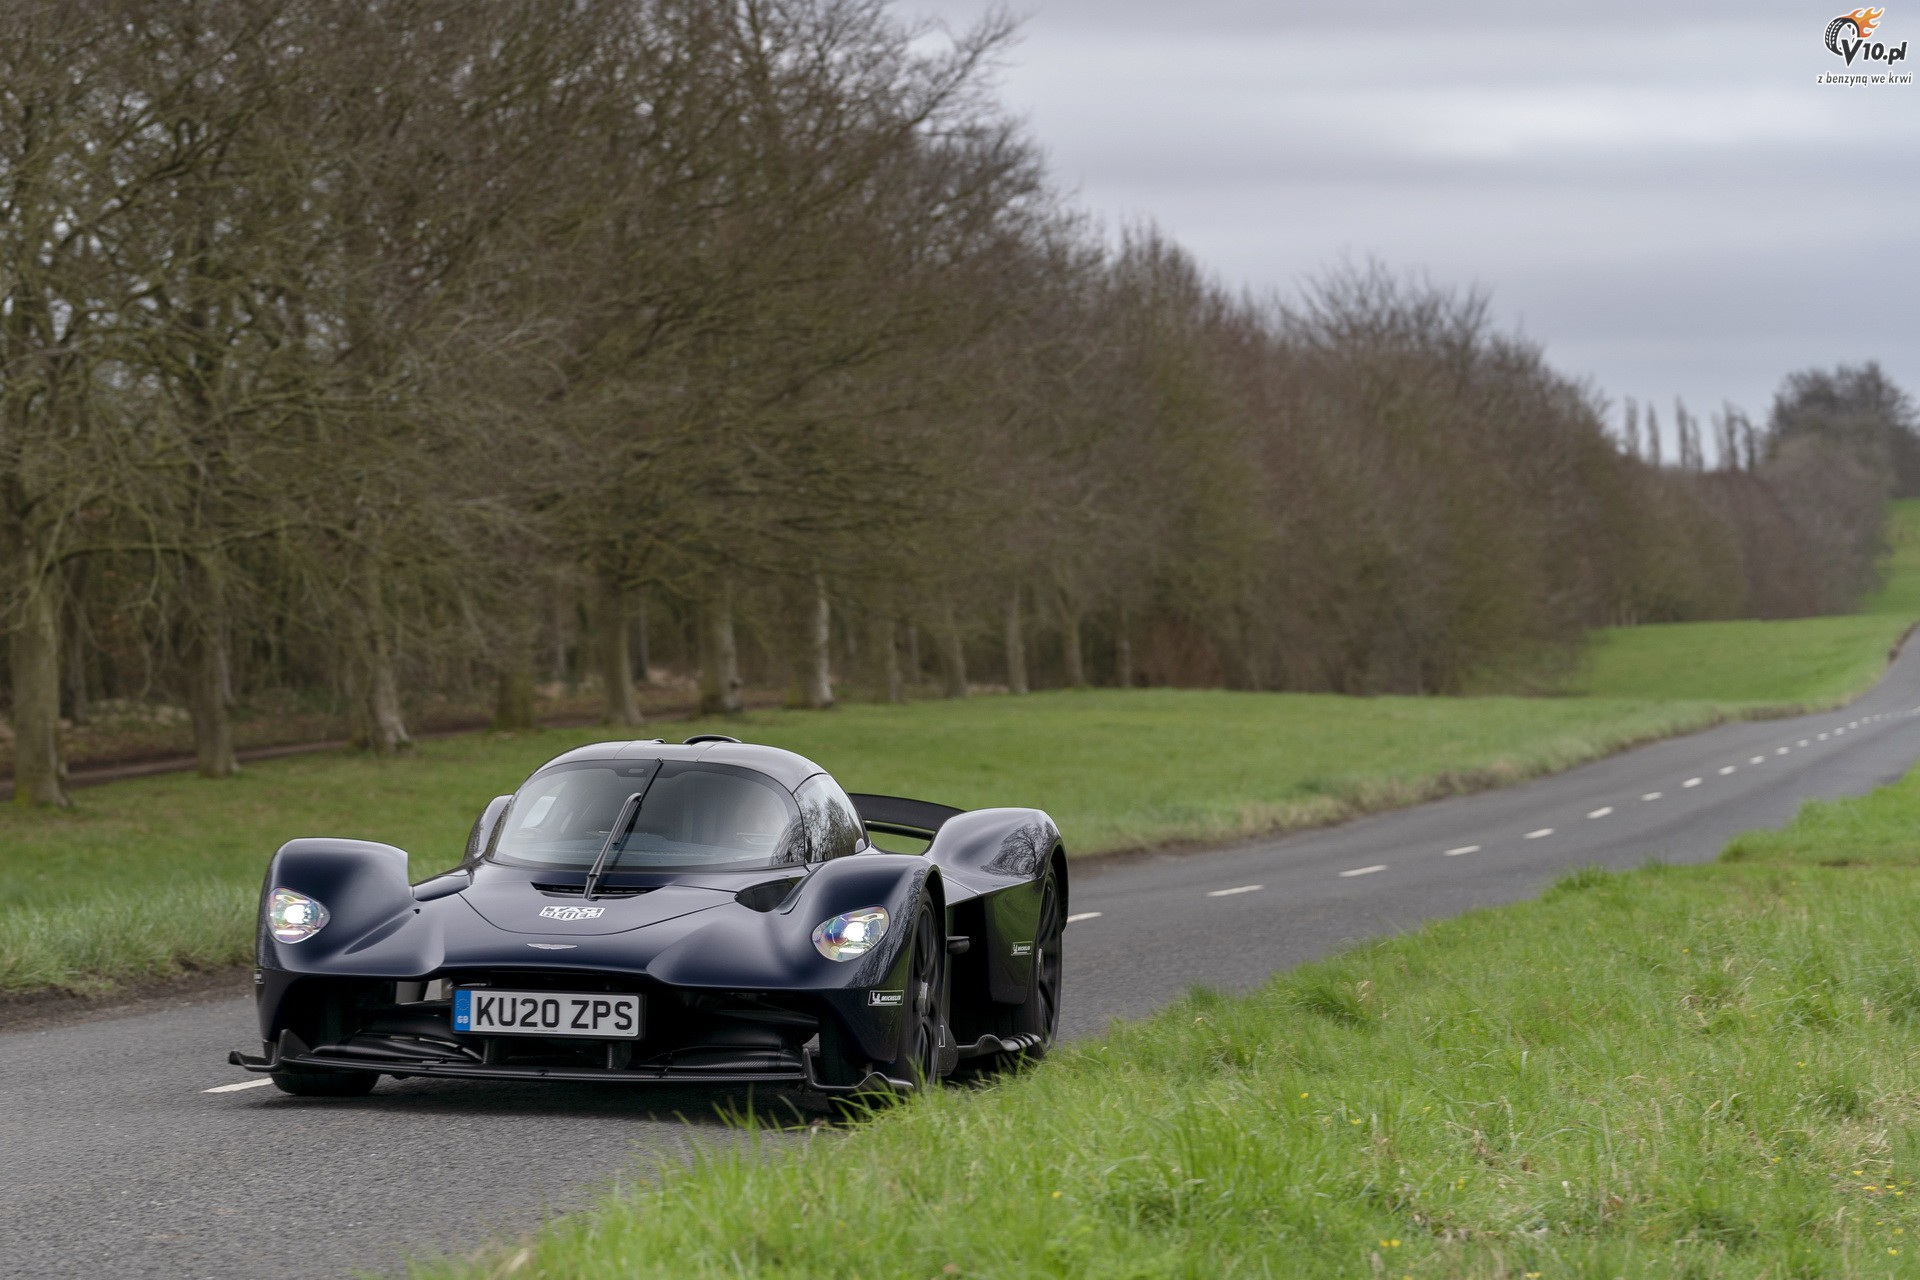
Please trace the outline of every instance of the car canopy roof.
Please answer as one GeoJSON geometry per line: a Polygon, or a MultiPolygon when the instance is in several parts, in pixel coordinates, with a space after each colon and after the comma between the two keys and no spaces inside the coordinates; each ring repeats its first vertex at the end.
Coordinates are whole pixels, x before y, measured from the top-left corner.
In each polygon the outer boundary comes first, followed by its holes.
{"type": "Polygon", "coordinates": [[[807,758],[783,749],[759,744],[716,742],[685,744],[668,744],[658,740],[600,742],[580,747],[559,756],[541,766],[543,770],[557,765],[583,762],[640,759],[697,761],[750,768],[766,774],[792,791],[809,777],[826,771],[807,758]]]}

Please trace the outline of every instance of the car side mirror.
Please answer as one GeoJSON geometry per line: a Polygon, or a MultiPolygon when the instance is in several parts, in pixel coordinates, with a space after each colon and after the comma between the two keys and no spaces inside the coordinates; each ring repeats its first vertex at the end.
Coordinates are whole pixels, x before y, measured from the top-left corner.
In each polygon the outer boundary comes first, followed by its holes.
{"type": "Polygon", "coordinates": [[[511,795],[501,795],[490,801],[472,827],[461,866],[472,866],[478,862],[492,842],[495,831],[512,798],[511,795]]]}

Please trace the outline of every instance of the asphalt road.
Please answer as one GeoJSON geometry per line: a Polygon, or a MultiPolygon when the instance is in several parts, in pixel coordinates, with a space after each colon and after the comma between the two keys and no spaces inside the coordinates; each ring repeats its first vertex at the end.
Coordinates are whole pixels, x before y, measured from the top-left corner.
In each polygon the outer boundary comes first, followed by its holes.
{"type": "MultiPolygon", "coordinates": [[[[239,997],[0,1037],[0,1276],[326,1277],[397,1268],[410,1252],[462,1251],[588,1201],[612,1182],[685,1157],[697,1143],[736,1141],[715,1106],[745,1107],[747,1094],[598,1087],[389,1080],[366,1100],[293,1100],[222,1062],[227,1048],[253,1044],[251,1004],[239,997]]],[[[1910,646],[1874,691],[1844,711],[1796,719],[1743,723],[1663,743],[1522,786],[1405,810],[1294,838],[1084,869],[1073,883],[1065,1008],[1067,1035],[1094,1033],[1113,1017],[1146,1013],[1196,983],[1236,989],[1355,941],[1410,928],[1427,919],[1529,897],[1573,866],[1709,860],[1734,833],[1786,822],[1804,799],[1857,794],[1899,777],[1920,758],[1920,645],[1910,646]]]]}

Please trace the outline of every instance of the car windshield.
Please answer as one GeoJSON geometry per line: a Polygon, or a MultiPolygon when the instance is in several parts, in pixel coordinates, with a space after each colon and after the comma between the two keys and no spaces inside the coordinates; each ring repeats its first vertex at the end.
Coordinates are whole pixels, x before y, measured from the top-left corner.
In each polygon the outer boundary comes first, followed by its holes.
{"type": "Polygon", "coordinates": [[[748,769],[685,762],[611,761],[563,765],[536,775],[515,794],[488,858],[512,865],[573,870],[589,870],[629,797],[644,793],[644,800],[629,833],[611,851],[605,870],[760,869],[806,861],[806,843],[798,809],[790,793],[773,781],[748,769]]]}

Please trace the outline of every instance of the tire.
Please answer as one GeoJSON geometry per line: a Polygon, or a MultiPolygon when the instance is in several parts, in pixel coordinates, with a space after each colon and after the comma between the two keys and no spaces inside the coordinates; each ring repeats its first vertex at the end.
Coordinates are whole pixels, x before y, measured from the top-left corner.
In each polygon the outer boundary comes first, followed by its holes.
{"type": "MultiPolygon", "coordinates": [[[[859,1083],[872,1069],[892,1079],[912,1082],[917,1089],[939,1083],[938,1056],[950,1037],[945,976],[945,947],[930,906],[923,905],[915,920],[907,968],[907,991],[912,998],[903,1002],[901,1038],[895,1059],[868,1065],[851,1039],[832,1024],[822,1028],[818,1067],[823,1083],[842,1086],[859,1083]]],[[[864,1118],[885,1102],[887,1095],[867,1093],[851,1097],[833,1096],[832,1107],[848,1118],[864,1118]]]]}
{"type": "Polygon", "coordinates": [[[1825,33],[1825,42],[1830,51],[1836,54],[1841,52],[1838,42],[1841,30],[1847,27],[1853,27],[1858,38],[1859,34],[1858,27],[1850,17],[1840,17],[1831,21],[1825,33]]]}
{"type": "Polygon", "coordinates": [[[931,905],[923,902],[916,916],[908,954],[905,1001],[897,1057],[880,1069],[892,1079],[910,1081],[919,1089],[938,1084],[941,1077],[939,1059],[949,1037],[946,1002],[945,941],[935,923],[931,905]]]}
{"type": "Polygon", "coordinates": [[[1019,1037],[1026,1042],[1023,1047],[970,1059],[961,1064],[965,1075],[971,1078],[1011,1071],[1046,1058],[1057,1035],[1063,974],[1064,908],[1054,870],[1050,867],[1041,884],[1041,905],[1035,933],[1032,971],[1026,1000],[1018,1006],[1003,1006],[995,1030],[1002,1038],[1019,1037]]]}
{"type": "Polygon", "coordinates": [[[270,1072],[270,1077],[277,1088],[290,1095],[306,1097],[362,1097],[371,1092],[380,1077],[375,1072],[343,1071],[320,1069],[283,1069],[270,1072]]]}

